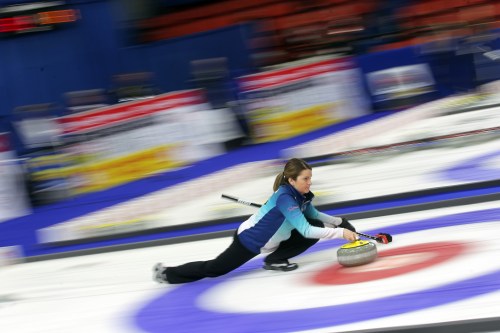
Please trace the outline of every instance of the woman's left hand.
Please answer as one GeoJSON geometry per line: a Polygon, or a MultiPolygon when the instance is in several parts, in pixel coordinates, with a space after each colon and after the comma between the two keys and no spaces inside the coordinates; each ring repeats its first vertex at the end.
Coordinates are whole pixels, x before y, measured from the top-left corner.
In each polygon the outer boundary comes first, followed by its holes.
{"type": "Polygon", "coordinates": [[[353,242],[359,239],[358,235],[354,232],[348,229],[345,229],[344,227],[343,234],[343,238],[349,241],[349,242],[353,242]]]}

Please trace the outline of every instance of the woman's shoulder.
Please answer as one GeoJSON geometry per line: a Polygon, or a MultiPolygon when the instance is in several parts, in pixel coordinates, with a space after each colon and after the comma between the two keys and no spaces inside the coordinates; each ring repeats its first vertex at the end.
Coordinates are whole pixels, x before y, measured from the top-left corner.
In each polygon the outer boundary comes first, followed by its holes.
{"type": "Polygon", "coordinates": [[[276,201],[286,199],[297,201],[297,197],[295,192],[293,191],[293,187],[285,185],[281,185],[277,191],[274,193],[276,201]]]}
{"type": "Polygon", "coordinates": [[[274,195],[278,196],[287,195],[293,195],[292,187],[288,185],[281,185],[274,193],[274,195]]]}

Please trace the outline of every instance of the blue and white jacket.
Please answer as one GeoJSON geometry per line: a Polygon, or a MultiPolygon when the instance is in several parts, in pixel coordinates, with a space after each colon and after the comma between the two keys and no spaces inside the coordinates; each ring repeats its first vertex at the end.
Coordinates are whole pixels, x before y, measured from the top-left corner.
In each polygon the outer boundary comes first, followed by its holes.
{"type": "Polygon", "coordinates": [[[343,221],[338,217],[334,217],[318,211],[311,203],[315,195],[311,192],[301,195],[292,185],[281,185],[279,188],[258,211],[241,224],[238,229],[238,236],[240,241],[246,248],[255,253],[264,253],[273,252],[279,245],[283,241],[289,238],[293,229],[295,229],[306,238],[327,239],[342,238],[344,229],[336,227],[343,221]],[[325,228],[317,227],[310,225],[305,217],[319,220],[325,224],[325,228]]]}

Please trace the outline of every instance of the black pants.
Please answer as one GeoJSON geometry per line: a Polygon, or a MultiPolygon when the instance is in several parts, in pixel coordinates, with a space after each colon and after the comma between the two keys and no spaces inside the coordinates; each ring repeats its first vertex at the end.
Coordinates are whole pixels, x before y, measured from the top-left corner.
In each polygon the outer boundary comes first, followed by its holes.
{"type": "MultiPolygon", "coordinates": [[[[243,246],[235,233],[231,245],[214,259],[206,261],[199,261],[187,263],[176,267],[168,267],[166,270],[167,281],[171,284],[176,284],[192,282],[209,277],[217,277],[228,273],[234,270],[258,255],[252,252],[243,246]]],[[[316,243],[319,239],[308,239],[304,237],[297,231],[293,230],[290,238],[282,242],[277,249],[265,258],[265,262],[269,263],[287,260],[300,254],[316,243]]],[[[316,220],[308,220],[310,224],[320,227],[324,227],[321,222],[316,220]]]]}
{"type": "Polygon", "coordinates": [[[187,263],[176,267],[168,267],[166,270],[167,281],[171,284],[176,284],[196,281],[208,277],[215,277],[224,275],[234,270],[258,255],[258,254],[252,252],[242,245],[237,235],[235,233],[231,245],[214,259],[206,261],[199,261],[187,263]]]}
{"type": "MultiPolygon", "coordinates": [[[[298,231],[294,229],[291,233],[291,237],[285,241],[281,242],[278,248],[267,256],[264,261],[267,263],[279,262],[282,261],[287,260],[300,254],[304,252],[319,241],[319,239],[312,239],[303,237],[298,231]]],[[[308,219],[308,221],[311,225],[319,227],[324,227],[323,223],[318,220],[308,219]]]]}

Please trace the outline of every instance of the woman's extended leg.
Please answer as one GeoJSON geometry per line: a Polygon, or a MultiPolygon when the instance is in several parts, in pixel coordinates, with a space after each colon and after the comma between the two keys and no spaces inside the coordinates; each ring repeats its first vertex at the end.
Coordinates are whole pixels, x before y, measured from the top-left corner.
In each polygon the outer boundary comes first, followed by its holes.
{"type": "Polygon", "coordinates": [[[169,283],[174,284],[184,283],[196,281],[208,277],[217,277],[228,273],[239,267],[256,256],[256,254],[250,251],[241,244],[237,236],[235,235],[231,244],[228,248],[214,259],[206,261],[199,261],[187,263],[176,267],[167,267],[164,272],[165,276],[165,280],[169,283]]]}

